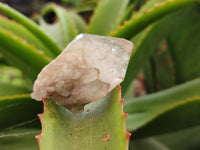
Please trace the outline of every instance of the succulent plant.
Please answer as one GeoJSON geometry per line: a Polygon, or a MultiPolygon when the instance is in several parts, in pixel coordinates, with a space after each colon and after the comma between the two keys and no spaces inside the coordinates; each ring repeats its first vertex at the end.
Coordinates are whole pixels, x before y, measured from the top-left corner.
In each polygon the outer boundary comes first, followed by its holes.
{"type": "MultiPolygon", "coordinates": [[[[50,3],[42,9],[41,14],[32,19],[25,16],[7,5],[0,3],[0,12],[5,15],[0,16],[0,99],[0,146],[2,150],[19,149],[36,149],[47,150],[62,149],[76,150],[80,149],[89,150],[125,150],[129,149],[140,150],[163,150],[167,149],[186,150],[200,149],[199,135],[200,113],[200,69],[200,45],[199,41],[200,35],[200,0],[153,0],[147,1],[129,0],[100,0],[91,6],[89,2],[77,3],[70,9],[50,3]],[[117,72],[124,75],[118,84],[123,80],[121,87],[114,84],[110,89],[110,83],[101,78],[100,82],[105,84],[105,92],[92,103],[86,102],[81,104],[81,111],[84,105],[84,111],[75,114],[67,110],[73,108],[64,103],[64,107],[59,105],[59,95],[50,93],[38,99],[44,98],[42,102],[32,99],[30,95],[33,91],[33,84],[41,70],[47,65],[55,61],[64,53],[64,49],[80,33],[94,34],[99,36],[90,35],[92,39],[103,36],[111,39],[124,38],[134,43],[134,48],[131,54],[127,71],[117,72]],[[89,23],[85,23],[84,13],[92,14],[89,23]],[[53,15],[51,24],[44,18],[53,15]],[[13,73],[5,72],[5,68],[13,73]]],[[[78,72],[89,78],[91,74],[99,73],[99,70],[93,68],[91,72],[85,67],[78,72]]],[[[58,72],[50,71],[52,75],[58,76],[58,72]]],[[[94,94],[87,91],[86,98],[94,94]]],[[[120,64],[114,64],[111,68],[119,67],[120,64]]],[[[100,94],[103,88],[98,84],[100,94]]],[[[117,47],[120,41],[113,44],[117,47]]],[[[72,68],[70,72],[78,70],[72,68]]],[[[84,58],[89,57],[89,52],[84,58]]],[[[92,54],[91,59],[96,59],[92,54]]],[[[74,59],[75,63],[81,64],[74,59]]]]}

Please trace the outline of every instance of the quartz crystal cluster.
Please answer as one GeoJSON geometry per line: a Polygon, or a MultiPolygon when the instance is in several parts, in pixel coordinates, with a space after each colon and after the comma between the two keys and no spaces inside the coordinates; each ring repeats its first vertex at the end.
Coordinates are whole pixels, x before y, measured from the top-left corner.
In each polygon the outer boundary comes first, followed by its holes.
{"type": "Polygon", "coordinates": [[[133,45],[132,43],[124,39],[101,36],[85,34],[80,34],[72,41],[58,57],[51,62],[45,67],[43,69],[38,76],[34,84],[33,91],[31,97],[37,100],[41,100],[43,98],[51,98],[55,100],[57,104],[63,106],[67,108],[73,112],[77,112],[83,109],[86,104],[90,103],[106,96],[106,94],[123,81],[126,71],[133,45]]]}

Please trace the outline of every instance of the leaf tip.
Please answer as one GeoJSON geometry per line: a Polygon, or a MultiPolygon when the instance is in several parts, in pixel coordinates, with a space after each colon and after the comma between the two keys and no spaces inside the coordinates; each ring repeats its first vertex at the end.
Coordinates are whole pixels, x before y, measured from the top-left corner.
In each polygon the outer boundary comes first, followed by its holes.
{"type": "Polygon", "coordinates": [[[41,134],[37,135],[35,137],[38,143],[40,143],[41,135],[41,134]]]}
{"type": "Polygon", "coordinates": [[[129,140],[131,136],[131,133],[127,132],[126,133],[127,140],[129,140]]]}
{"type": "Polygon", "coordinates": [[[40,142],[42,134],[43,129],[42,118],[45,111],[47,109],[46,102],[47,99],[46,98],[42,98],[43,105],[44,109],[43,113],[41,113],[37,115],[40,121],[42,126],[42,130],[40,134],[35,136],[36,139],[38,143],[39,147],[41,147],[40,144],[40,142]]]}
{"type": "Polygon", "coordinates": [[[38,135],[35,136],[35,137],[38,143],[39,147],[42,147],[40,146],[41,134],[38,135]]]}

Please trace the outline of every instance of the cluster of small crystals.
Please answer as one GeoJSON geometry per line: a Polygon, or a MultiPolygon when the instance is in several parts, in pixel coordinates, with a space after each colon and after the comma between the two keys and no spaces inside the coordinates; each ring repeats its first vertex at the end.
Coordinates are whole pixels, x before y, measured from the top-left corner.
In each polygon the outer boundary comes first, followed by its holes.
{"type": "Polygon", "coordinates": [[[51,98],[55,100],[57,104],[63,106],[67,108],[73,112],[79,111],[83,109],[85,104],[90,103],[106,96],[106,94],[123,81],[126,71],[133,45],[132,43],[124,39],[101,36],[84,34],[80,34],[70,43],[60,55],[45,67],[43,69],[38,76],[37,80],[35,81],[33,89],[32,98],[39,100],[43,98],[51,98]]]}

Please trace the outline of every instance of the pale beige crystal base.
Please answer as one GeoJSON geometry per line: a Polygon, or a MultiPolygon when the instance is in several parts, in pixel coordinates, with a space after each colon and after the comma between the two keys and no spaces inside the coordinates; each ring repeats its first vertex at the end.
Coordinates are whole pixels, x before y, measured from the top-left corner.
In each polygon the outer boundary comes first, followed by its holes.
{"type": "Polygon", "coordinates": [[[31,97],[37,100],[41,100],[43,98],[51,98],[55,100],[57,104],[65,107],[74,112],[82,110],[86,104],[90,103],[99,99],[103,98],[106,94],[123,81],[126,71],[133,45],[132,43],[124,39],[93,35],[84,34],[80,34],[70,43],[60,55],[45,67],[43,68],[34,84],[33,91],[31,97]]]}

